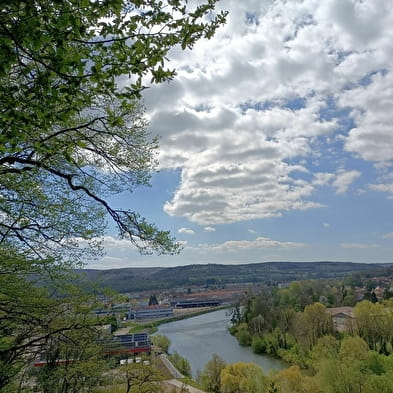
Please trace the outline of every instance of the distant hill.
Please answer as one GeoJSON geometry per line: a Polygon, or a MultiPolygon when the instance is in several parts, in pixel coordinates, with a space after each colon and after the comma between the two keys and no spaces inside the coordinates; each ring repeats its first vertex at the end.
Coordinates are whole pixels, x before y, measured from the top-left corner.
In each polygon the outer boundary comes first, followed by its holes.
{"type": "Polygon", "coordinates": [[[161,289],[197,285],[222,285],[232,283],[251,283],[264,282],[269,283],[282,282],[305,279],[330,278],[337,278],[346,276],[356,273],[366,274],[370,276],[384,274],[393,272],[393,264],[387,264],[339,262],[324,262],[271,262],[235,265],[212,264],[202,265],[192,265],[163,268],[128,268],[104,270],[83,269],[79,272],[90,282],[96,282],[101,286],[113,289],[119,292],[128,292],[155,289],[161,289]]]}

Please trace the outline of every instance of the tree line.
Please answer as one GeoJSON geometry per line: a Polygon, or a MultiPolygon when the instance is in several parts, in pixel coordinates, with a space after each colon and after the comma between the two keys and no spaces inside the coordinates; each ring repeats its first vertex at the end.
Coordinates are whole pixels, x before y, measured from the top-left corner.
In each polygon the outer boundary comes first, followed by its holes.
{"type": "MultiPolygon", "coordinates": [[[[233,309],[231,333],[235,335],[241,345],[251,346],[254,352],[278,357],[293,365],[289,368],[267,376],[260,370],[251,374],[258,375],[259,392],[286,392],[290,393],[305,392],[360,393],[380,391],[385,392],[393,392],[392,378],[393,374],[393,300],[387,299],[376,302],[365,300],[356,303],[352,310],[352,315],[347,315],[347,323],[339,332],[334,325],[332,317],[326,306],[340,306],[353,303],[351,288],[342,285],[341,281],[315,281],[293,282],[288,288],[276,289],[267,289],[256,295],[249,294],[240,305],[233,309]]],[[[216,365],[221,365],[221,372],[214,374],[220,378],[220,383],[215,382],[216,389],[209,387],[212,392],[230,393],[238,391],[251,392],[253,388],[233,388],[226,375],[228,371],[216,357],[201,374],[201,380],[206,387],[211,386],[210,374],[216,365]]],[[[248,379],[240,370],[241,364],[238,369],[230,371],[238,377],[231,376],[229,380],[248,379]]],[[[254,378],[252,384],[258,382],[254,378]]]]}
{"type": "Polygon", "coordinates": [[[380,354],[369,350],[366,342],[359,337],[347,337],[341,340],[337,340],[331,336],[325,336],[320,339],[310,355],[312,359],[312,367],[306,374],[297,364],[279,371],[272,371],[267,374],[263,372],[262,368],[252,363],[246,363],[240,362],[227,365],[218,355],[214,355],[201,372],[198,377],[199,382],[207,392],[216,393],[341,393],[373,393],[378,392],[393,393],[393,357],[380,354]]]}

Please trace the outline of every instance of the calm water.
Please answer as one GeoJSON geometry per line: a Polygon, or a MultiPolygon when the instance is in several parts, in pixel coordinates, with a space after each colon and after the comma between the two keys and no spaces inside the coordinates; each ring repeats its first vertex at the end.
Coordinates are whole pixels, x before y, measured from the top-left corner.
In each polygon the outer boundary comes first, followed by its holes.
{"type": "Polygon", "coordinates": [[[253,353],[250,347],[244,347],[240,346],[235,338],[229,334],[228,329],[230,316],[227,316],[228,310],[220,310],[187,319],[164,324],[159,326],[158,333],[166,336],[171,340],[170,353],[177,352],[184,357],[189,360],[194,377],[198,370],[202,370],[205,364],[211,359],[213,354],[216,353],[228,363],[243,362],[250,362],[255,363],[261,366],[264,372],[268,372],[271,369],[279,370],[285,367],[284,363],[276,359],[261,355],[257,355],[253,353]]]}

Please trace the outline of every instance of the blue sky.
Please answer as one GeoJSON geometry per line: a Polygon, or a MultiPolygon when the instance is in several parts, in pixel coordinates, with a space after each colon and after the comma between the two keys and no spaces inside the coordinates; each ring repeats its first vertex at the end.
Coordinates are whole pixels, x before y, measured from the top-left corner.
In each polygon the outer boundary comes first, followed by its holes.
{"type": "Polygon", "coordinates": [[[160,136],[159,172],[152,177],[152,187],[137,190],[131,195],[122,195],[112,199],[117,205],[134,209],[164,229],[168,229],[185,247],[179,256],[141,256],[126,243],[115,238],[110,229],[105,239],[106,254],[102,260],[92,263],[90,267],[174,266],[195,263],[251,263],[269,261],[317,261],[392,262],[393,249],[393,13],[390,0],[314,0],[292,1],[224,0],[218,6],[229,10],[228,23],[218,31],[214,39],[201,41],[190,51],[172,50],[169,64],[177,69],[178,75],[172,82],[148,89],[144,97],[150,133],[160,136]]]}

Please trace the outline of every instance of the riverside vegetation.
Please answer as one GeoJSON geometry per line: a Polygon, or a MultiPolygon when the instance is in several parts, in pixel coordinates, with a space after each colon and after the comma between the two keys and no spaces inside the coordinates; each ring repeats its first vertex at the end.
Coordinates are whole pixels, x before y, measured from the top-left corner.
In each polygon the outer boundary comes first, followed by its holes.
{"type": "Polygon", "coordinates": [[[327,312],[327,308],[321,301],[330,306],[341,306],[355,303],[351,289],[342,282],[324,282],[318,281],[293,282],[288,288],[266,290],[259,294],[247,296],[244,300],[242,308],[236,307],[233,311],[232,320],[234,324],[231,329],[241,345],[250,345],[256,353],[264,353],[281,358],[291,364],[289,368],[268,376],[264,375],[262,370],[251,370],[242,364],[232,365],[230,370],[215,358],[201,374],[201,380],[209,391],[225,393],[243,392],[320,393],[356,393],[393,392],[393,305],[393,299],[386,299],[376,303],[366,299],[356,304],[353,310],[355,321],[340,333],[333,326],[331,315],[327,312]],[[218,381],[216,369],[222,368],[218,381]],[[215,375],[216,380],[210,376],[215,375]]]}

